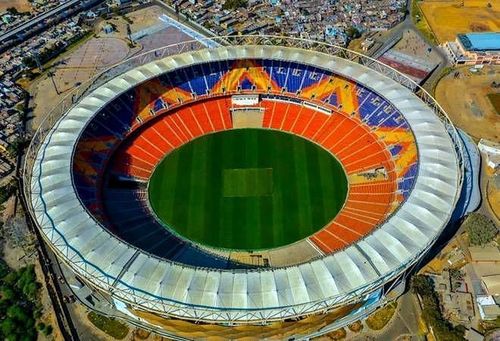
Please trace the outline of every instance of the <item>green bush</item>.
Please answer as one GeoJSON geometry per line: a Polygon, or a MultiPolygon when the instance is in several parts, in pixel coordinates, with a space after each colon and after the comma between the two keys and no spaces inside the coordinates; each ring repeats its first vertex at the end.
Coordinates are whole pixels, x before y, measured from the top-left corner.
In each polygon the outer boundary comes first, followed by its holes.
{"type": "Polygon", "coordinates": [[[498,230],[495,226],[494,222],[490,219],[484,215],[479,213],[471,213],[466,219],[464,223],[464,227],[468,232],[471,245],[483,246],[493,240],[498,233],[498,230]]]}
{"type": "Polygon", "coordinates": [[[112,337],[119,340],[123,339],[129,332],[129,328],[123,323],[115,319],[106,317],[107,316],[100,315],[94,312],[90,312],[87,316],[88,318],[96,327],[112,337]]]}
{"type": "Polygon", "coordinates": [[[438,296],[434,289],[434,285],[432,280],[430,277],[423,275],[417,275],[412,280],[411,285],[413,292],[417,294],[421,297],[423,306],[422,316],[426,323],[431,326],[437,339],[441,341],[456,341],[465,340],[464,337],[465,328],[462,326],[455,327],[442,316],[438,296]]]}
{"type": "Polygon", "coordinates": [[[9,268],[4,262],[0,260],[0,317],[2,317],[0,324],[0,339],[5,340],[37,340],[37,335],[36,326],[41,331],[46,330],[48,328],[42,323],[36,325],[37,300],[38,286],[33,266],[24,267],[16,271],[9,268]]]}

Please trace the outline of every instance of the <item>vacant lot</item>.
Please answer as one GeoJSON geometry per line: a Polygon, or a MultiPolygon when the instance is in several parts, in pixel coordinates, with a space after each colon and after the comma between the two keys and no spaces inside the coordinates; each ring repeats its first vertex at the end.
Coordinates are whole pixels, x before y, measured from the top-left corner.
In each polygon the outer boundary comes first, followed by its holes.
{"type": "Polygon", "coordinates": [[[488,31],[500,31],[500,1],[490,0],[457,0],[445,1],[425,0],[421,2],[418,2],[429,25],[440,43],[455,40],[457,33],[477,32],[488,31]]]}
{"type": "Polygon", "coordinates": [[[123,60],[129,55],[130,50],[125,41],[115,38],[108,37],[98,38],[92,37],[76,48],[62,55],[52,63],[53,81],[45,74],[31,85],[30,90],[34,98],[33,102],[35,106],[35,116],[31,123],[33,128],[37,127],[41,119],[75,87],[91,78],[99,72],[110,66],[123,60]]]}
{"type": "Polygon", "coordinates": [[[489,66],[484,68],[476,74],[471,73],[468,67],[463,67],[458,70],[459,74],[455,79],[455,73],[453,72],[446,76],[438,83],[435,93],[437,100],[448,114],[455,125],[464,130],[477,140],[480,138],[485,138],[494,141],[500,141],[500,121],[496,112],[488,95],[500,93],[500,89],[491,87],[492,82],[500,77],[500,71],[499,67],[489,66]]]}
{"type": "Polygon", "coordinates": [[[0,0],[0,13],[4,11],[8,8],[13,7],[17,9],[17,10],[21,12],[30,11],[31,7],[28,0],[0,0]]]}

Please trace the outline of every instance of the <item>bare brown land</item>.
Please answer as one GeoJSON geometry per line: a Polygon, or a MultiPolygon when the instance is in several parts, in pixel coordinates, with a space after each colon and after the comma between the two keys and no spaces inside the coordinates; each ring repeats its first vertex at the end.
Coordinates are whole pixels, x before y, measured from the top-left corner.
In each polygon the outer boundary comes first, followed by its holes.
{"type": "Polygon", "coordinates": [[[443,78],[438,84],[435,91],[435,95],[437,100],[448,114],[455,125],[468,133],[476,140],[483,138],[494,141],[500,142],[500,118],[488,97],[489,94],[496,93],[500,93],[500,88],[494,88],[490,86],[492,82],[499,79],[500,75],[500,67],[496,66],[485,66],[482,70],[475,74],[469,71],[469,67],[458,68],[459,76],[455,78],[455,72],[453,72],[443,78]]]}
{"type": "Polygon", "coordinates": [[[500,1],[484,0],[424,0],[420,6],[429,25],[440,43],[455,40],[457,33],[492,31],[500,31],[500,1]]]}
{"type": "Polygon", "coordinates": [[[493,106],[497,114],[500,115],[500,93],[490,93],[492,94],[488,94],[488,98],[493,106]]]}
{"type": "Polygon", "coordinates": [[[17,9],[20,12],[30,11],[32,9],[28,0],[0,0],[0,12],[4,11],[8,8],[13,7],[17,9]]]}
{"type": "Polygon", "coordinates": [[[91,78],[99,72],[110,66],[123,60],[129,55],[129,48],[124,40],[105,37],[107,38],[92,38],[79,47],[74,51],[59,58],[55,67],[51,68],[54,74],[53,79],[55,87],[50,78],[45,74],[31,85],[29,90],[33,96],[34,110],[35,116],[31,123],[34,128],[38,127],[41,119],[64,98],[69,91],[75,87],[91,78]],[[56,88],[59,93],[56,93],[56,88]]]}
{"type": "MultiPolygon", "coordinates": [[[[172,27],[142,39],[131,47],[127,38],[127,20],[119,16],[106,20],[102,20],[96,24],[94,31],[95,35],[68,51],[49,63],[54,66],[50,68],[54,73],[53,79],[60,94],[57,94],[51,79],[45,74],[24,87],[33,95],[34,112],[35,116],[31,123],[33,128],[37,128],[43,118],[75,87],[108,68],[138,53],[175,42],[189,40],[186,36],[176,29],[172,27]],[[116,27],[116,31],[109,34],[103,33],[102,28],[108,22],[116,27]]],[[[125,15],[130,22],[131,32],[136,32],[160,22],[158,18],[163,12],[159,6],[151,6],[125,15]]]]}
{"type": "Polygon", "coordinates": [[[486,184],[483,191],[487,194],[486,195],[487,204],[491,212],[492,217],[496,223],[500,223],[500,172],[496,172],[489,167],[484,167],[485,171],[483,176],[486,176],[486,184]]]}

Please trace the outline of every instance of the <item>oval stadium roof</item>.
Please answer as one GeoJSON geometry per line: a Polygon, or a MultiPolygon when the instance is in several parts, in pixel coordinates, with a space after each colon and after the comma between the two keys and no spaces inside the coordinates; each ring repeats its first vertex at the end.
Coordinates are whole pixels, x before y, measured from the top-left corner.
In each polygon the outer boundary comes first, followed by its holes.
{"type": "Polygon", "coordinates": [[[439,235],[448,221],[459,193],[460,181],[460,170],[454,145],[444,124],[426,104],[406,87],[370,68],[336,56],[299,48],[276,46],[227,46],[192,51],[151,62],[128,71],[113,79],[91,92],[63,116],[53,127],[40,148],[32,170],[31,203],[37,223],[43,235],[57,254],[76,272],[98,287],[113,294],[116,298],[151,310],[184,318],[211,321],[254,321],[280,319],[312,313],[359,298],[397,275],[422,256],[439,235]],[[174,69],[200,62],[238,58],[258,58],[293,61],[319,66],[361,83],[384,96],[405,116],[416,138],[419,155],[419,173],[412,192],[396,213],[370,235],[343,250],[306,263],[283,268],[267,268],[247,270],[218,270],[190,267],[154,257],[121,241],[98,224],[82,205],[75,191],[72,180],[72,155],[80,134],[86,125],[100,109],[120,94],[142,82],[174,69]]]}

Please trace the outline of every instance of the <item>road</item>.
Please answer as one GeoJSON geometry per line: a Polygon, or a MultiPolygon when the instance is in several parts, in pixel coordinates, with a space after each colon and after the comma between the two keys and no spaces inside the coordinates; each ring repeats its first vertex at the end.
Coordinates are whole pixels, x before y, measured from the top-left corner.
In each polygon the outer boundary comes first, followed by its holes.
{"type": "Polygon", "coordinates": [[[416,338],[423,339],[423,336],[419,334],[418,320],[420,313],[416,299],[412,293],[409,291],[398,299],[398,306],[394,317],[389,326],[383,329],[383,333],[379,335],[382,340],[395,340],[402,335],[410,335],[416,338]]]}
{"type": "Polygon", "coordinates": [[[433,47],[434,51],[439,55],[441,61],[437,67],[426,81],[423,86],[425,88],[429,91],[433,91],[435,83],[439,80],[443,69],[447,66],[448,62],[446,54],[439,48],[435,46],[433,42],[429,41],[414,25],[412,19],[412,9],[411,2],[414,0],[408,0],[407,5],[408,14],[403,22],[402,22],[393,28],[383,43],[382,46],[372,53],[371,57],[375,59],[379,58],[384,53],[397,43],[401,38],[405,30],[410,30],[414,32],[424,41],[429,45],[433,47]]]}

